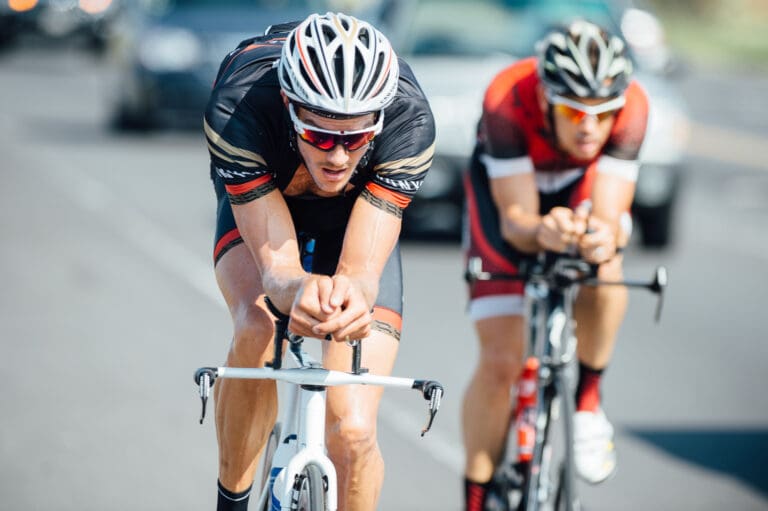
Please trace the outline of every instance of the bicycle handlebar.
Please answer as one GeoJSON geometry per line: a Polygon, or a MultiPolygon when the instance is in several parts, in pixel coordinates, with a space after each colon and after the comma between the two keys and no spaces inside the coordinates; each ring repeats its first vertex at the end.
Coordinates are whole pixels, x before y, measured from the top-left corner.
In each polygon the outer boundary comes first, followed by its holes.
{"type": "Polygon", "coordinates": [[[515,274],[500,272],[486,272],[482,270],[482,260],[478,257],[469,258],[464,276],[466,281],[471,284],[479,281],[502,280],[510,280],[526,282],[542,282],[550,287],[563,290],[575,285],[601,286],[616,285],[631,288],[643,288],[657,295],[658,299],[654,317],[657,323],[660,319],[663,302],[663,294],[668,282],[667,269],[663,266],[657,267],[651,280],[645,281],[632,280],[612,281],[597,279],[597,266],[589,263],[580,258],[562,254],[546,253],[540,255],[535,259],[523,259],[519,265],[519,272],[515,274]]]}
{"type": "Polygon", "coordinates": [[[283,381],[294,384],[323,387],[357,384],[396,388],[408,388],[420,391],[428,404],[428,411],[429,415],[427,425],[422,429],[421,436],[430,430],[437,412],[440,406],[444,390],[439,382],[432,380],[418,380],[407,378],[377,375],[366,373],[355,374],[341,371],[330,370],[313,366],[283,369],[269,368],[210,367],[199,368],[194,375],[195,383],[199,386],[202,403],[201,425],[205,417],[207,399],[217,378],[256,379],[260,380],[267,379],[283,381]]]}

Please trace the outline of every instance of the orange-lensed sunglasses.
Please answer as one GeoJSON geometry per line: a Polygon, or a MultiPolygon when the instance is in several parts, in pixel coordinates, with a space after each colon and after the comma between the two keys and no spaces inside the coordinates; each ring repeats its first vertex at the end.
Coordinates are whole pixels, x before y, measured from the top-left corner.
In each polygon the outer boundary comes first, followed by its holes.
{"type": "Polygon", "coordinates": [[[547,99],[557,112],[574,124],[579,124],[588,115],[596,118],[601,122],[613,116],[621,108],[625,105],[626,100],[623,95],[602,103],[595,105],[588,105],[554,94],[548,94],[547,99]]]}

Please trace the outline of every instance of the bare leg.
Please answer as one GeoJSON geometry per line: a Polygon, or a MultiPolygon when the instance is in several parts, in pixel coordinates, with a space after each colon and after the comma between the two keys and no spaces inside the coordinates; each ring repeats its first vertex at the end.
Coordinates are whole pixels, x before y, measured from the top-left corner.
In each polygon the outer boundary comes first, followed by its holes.
{"type": "Polygon", "coordinates": [[[480,320],[475,324],[480,341],[480,357],[478,365],[464,396],[462,413],[463,419],[463,438],[466,454],[465,476],[474,482],[483,483],[491,479],[495,465],[500,456],[512,410],[510,392],[520,375],[524,353],[523,332],[524,321],[522,316],[505,316],[480,320]]]}
{"type": "MultiPolygon", "coordinates": [[[[376,509],[384,475],[384,464],[377,440],[376,420],[383,388],[372,386],[351,385],[329,388],[327,404],[327,445],[330,457],[334,463],[338,474],[339,511],[372,511],[376,509]]],[[[362,341],[362,365],[370,370],[372,374],[391,375],[399,345],[397,340],[379,331],[373,331],[370,337],[362,341]]],[[[324,365],[331,369],[349,371],[351,366],[351,348],[345,343],[332,342],[324,344],[324,365]]]]}
{"type": "MultiPolygon", "coordinates": [[[[226,489],[235,492],[243,491],[252,484],[257,461],[276,419],[277,409],[276,385],[274,381],[219,379],[215,386],[215,404],[217,435],[219,450],[219,480],[226,489]]],[[[272,356],[273,321],[266,309],[263,299],[263,292],[258,271],[250,253],[243,243],[227,251],[216,267],[216,277],[231,314],[234,327],[234,336],[227,359],[227,366],[238,367],[262,367],[272,356]]]]}
{"type": "MultiPolygon", "coordinates": [[[[581,362],[597,370],[606,367],[611,359],[617,335],[626,311],[628,300],[628,293],[626,288],[619,286],[601,286],[595,287],[583,286],[574,305],[574,316],[577,322],[578,357],[581,362]]],[[[619,280],[623,278],[622,269],[623,258],[619,255],[608,262],[600,266],[598,276],[605,280],[619,280]]]]}

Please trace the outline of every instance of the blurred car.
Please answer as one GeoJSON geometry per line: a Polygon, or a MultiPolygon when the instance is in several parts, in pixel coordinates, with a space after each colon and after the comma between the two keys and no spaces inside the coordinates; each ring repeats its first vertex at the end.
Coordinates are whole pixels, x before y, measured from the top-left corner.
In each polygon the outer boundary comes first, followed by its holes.
{"type": "Polygon", "coordinates": [[[109,25],[114,19],[120,8],[118,0],[1,0],[0,5],[0,43],[7,43],[21,35],[40,36],[45,39],[55,41],[74,38],[83,39],[90,47],[98,49],[103,48],[109,25]]]}
{"type": "Polygon", "coordinates": [[[653,15],[629,2],[546,0],[386,0],[366,15],[388,35],[399,55],[408,61],[430,100],[437,124],[436,154],[433,166],[421,190],[405,213],[403,229],[405,236],[458,238],[461,231],[463,194],[460,174],[467,164],[474,146],[476,125],[481,113],[483,95],[492,78],[502,69],[516,60],[533,54],[535,44],[552,25],[577,17],[590,19],[624,35],[632,48],[637,66],[636,76],[650,96],[651,106],[647,136],[640,155],[642,164],[633,209],[644,246],[662,247],[669,241],[675,201],[680,184],[688,122],[684,103],[666,76],[672,59],[664,44],[660,25],[653,15]]]}
{"type": "Polygon", "coordinates": [[[116,71],[109,98],[112,124],[116,129],[183,128],[199,128],[212,85],[222,59],[243,40],[264,32],[270,25],[304,18],[312,12],[324,12],[345,3],[307,0],[144,0],[137,3],[125,13],[116,27],[108,53],[116,71]]]}
{"type": "Polygon", "coordinates": [[[19,33],[21,18],[23,16],[23,12],[19,8],[15,8],[9,3],[4,1],[0,1],[0,48],[3,48],[12,43],[19,33]]]}

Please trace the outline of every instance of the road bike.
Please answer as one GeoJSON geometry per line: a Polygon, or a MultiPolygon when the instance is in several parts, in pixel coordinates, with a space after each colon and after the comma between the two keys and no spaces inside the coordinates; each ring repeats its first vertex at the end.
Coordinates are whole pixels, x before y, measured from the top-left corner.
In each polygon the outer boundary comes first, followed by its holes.
{"type": "Polygon", "coordinates": [[[370,374],[361,365],[361,341],[349,341],[352,348],[351,372],[328,370],[303,350],[304,338],[288,333],[288,317],[277,310],[267,297],[267,305],[275,317],[274,358],[263,368],[205,367],[196,370],[194,378],[199,388],[202,404],[201,425],[205,416],[207,399],[217,378],[271,379],[288,383],[291,388],[282,421],[276,423],[267,443],[262,457],[260,474],[257,478],[260,490],[257,507],[258,511],[335,511],[337,507],[337,483],[335,467],[326,454],[325,437],[326,387],[342,385],[374,385],[389,388],[407,388],[419,391],[428,402],[428,422],[421,432],[422,437],[430,429],[441,403],[443,388],[440,382],[370,374]],[[293,367],[283,368],[283,345],[287,341],[293,367]]]}
{"type": "MultiPolygon", "coordinates": [[[[530,422],[533,438],[532,452],[526,457],[519,456],[516,435],[511,434],[516,416],[510,422],[504,455],[495,472],[485,511],[535,511],[540,510],[573,511],[581,508],[575,485],[573,435],[573,418],[575,411],[573,388],[576,349],[575,322],[572,317],[572,305],[580,286],[597,286],[614,285],[647,289],[658,296],[655,317],[659,321],[663,302],[663,292],[667,284],[667,273],[665,267],[658,267],[650,281],[606,281],[597,279],[597,267],[573,256],[547,253],[519,262],[519,274],[494,273],[482,271],[482,261],[478,258],[470,258],[465,276],[468,282],[491,280],[517,280],[525,283],[528,352],[533,359],[535,389],[531,401],[530,422]]],[[[516,413],[521,412],[518,404],[516,413]]]]}

